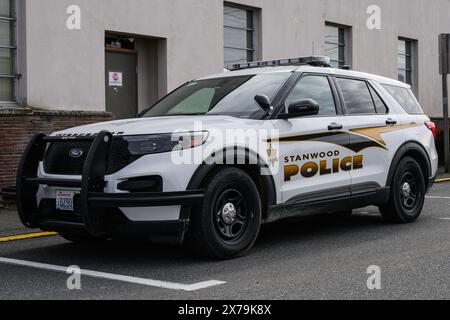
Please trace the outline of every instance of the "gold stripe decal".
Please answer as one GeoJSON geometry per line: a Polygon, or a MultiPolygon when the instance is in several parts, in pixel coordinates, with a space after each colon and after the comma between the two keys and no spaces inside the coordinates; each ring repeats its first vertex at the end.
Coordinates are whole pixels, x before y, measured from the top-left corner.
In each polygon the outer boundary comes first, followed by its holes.
{"type": "Polygon", "coordinates": [[[385,133],[393,132],[401,130],[406,129],[417,127],[420,126],[417,124],[409,124],[405,125],[399,125],[387,126],[371,127],[358,129],[354,129],[350,130],[351,132],[362,135],[371,139],[379,143],[385,147],[386,147],[386,144],[381,135],[385,133]]]}

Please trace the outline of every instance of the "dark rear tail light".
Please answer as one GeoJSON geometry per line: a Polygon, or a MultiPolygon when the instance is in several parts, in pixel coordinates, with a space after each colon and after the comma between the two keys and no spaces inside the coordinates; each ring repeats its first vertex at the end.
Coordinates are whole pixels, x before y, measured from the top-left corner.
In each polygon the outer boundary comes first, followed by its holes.
{"type": "Polygon", "coordinates": [[[436,139],[437,135],[437,130],[436,125],[435,123],[430,121],[431,122],[426,122],[425,124],[429,130],[433,133],[434,138],[436,139]]]}

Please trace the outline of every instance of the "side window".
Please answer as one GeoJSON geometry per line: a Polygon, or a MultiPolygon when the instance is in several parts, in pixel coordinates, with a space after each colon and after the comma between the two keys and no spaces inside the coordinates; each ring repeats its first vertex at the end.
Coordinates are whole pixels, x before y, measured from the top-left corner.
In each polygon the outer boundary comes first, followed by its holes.
{"type": "Polygon", "coordinates": [[[362,80],[358,80],[341,78],[337,78],[337,81],[343,96],[348,114],[376,114],[376,112],[372,97],[366,82],[362,80]]]}
{"type": "Polygon", "coordinates": [[[388,92],[403,108],[407,113],[415,115],[422,115],[423,111],[420,106],[411,90],[407,88],[399,87],[391,85],[382,85],[388,92]]]}
{"type": "Polygon", "coordinates": [[[369,88],[375,105],[376,111],[379,114],[387,114],[389,111],[387,107],[377,92],[369,85],[369,88]]]}
{"type": "Polygon", "coordinates": [[[318,103],[320,107],[319,112],[319,116],[334,116],[337,114],[336,107],[333,95],[328,78],[324,76],[305,76],[298,82],[296,86],[290,94],[285,102],[286,108],[292,103],[296,101],[308,99],[314,100],[318,103]]]}

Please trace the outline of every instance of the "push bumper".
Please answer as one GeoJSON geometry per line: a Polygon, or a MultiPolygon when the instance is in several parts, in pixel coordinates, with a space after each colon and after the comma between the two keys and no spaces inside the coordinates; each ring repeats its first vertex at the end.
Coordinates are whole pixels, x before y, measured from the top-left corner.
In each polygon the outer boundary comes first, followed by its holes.
{"type": "Polygon", "coordinates": [[[182,192],[132,193],[103,193],[106,185],[105,179],[108,156],[113,136],[110,132],[102,131],[95,138],[91,137],[87,138],[81,137],[70,139],[71,141],[78,140],[93,140],[84,165],[81,180],[55,179],[41,178],[37,177],[39,163],[43,160],[47,143],[61,139],[39,134],[33,137],[21,160],[17,174],[16,199],[19,216],[23,224],[28,227],[61,232],[82,229],[95,236],[102,236],[113,233],[126,233],[141,234],[163,238],[171,238],[178,242],[183,239],[189,220],[188,216],[182,215],[179,221],[155,222],[132,222],[125,218],[119,223],[112,223],[111,214],[119,208],[176,206],[189,207],[203,203],[204,190],[193,190],[182,192]],[[76,200],[78,221],[74,220],[69,221],[50,217],[37,202],[40,185],[55,187],[75,188],[80,190],[79,195],[76,200]]]}

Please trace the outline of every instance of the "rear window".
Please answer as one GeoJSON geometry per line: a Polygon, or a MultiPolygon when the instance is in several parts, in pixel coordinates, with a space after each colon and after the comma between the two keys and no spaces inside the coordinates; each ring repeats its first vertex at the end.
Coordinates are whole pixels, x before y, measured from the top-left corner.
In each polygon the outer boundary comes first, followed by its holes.
{"type": "Polygon", "coordinates": [[[391,85],[382,85],[389,93],[403,108],[407,113],[415,115],[422,115],[423,111],[414,95],[410,89],[391,85]]]}
{"type": "Polygon", "coordinates": [[[344,78],[337,78],[337,81],[341,90],[345,102],[347,113],[352,115],[359,114],[375,114],[377,113],[375,109],[374,102],[368,87],[365,81],[361,80],[348,79],[344,78]]]}

